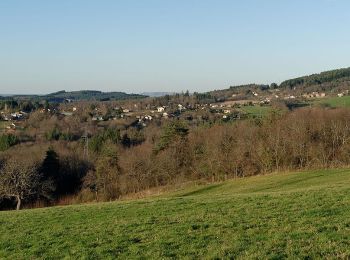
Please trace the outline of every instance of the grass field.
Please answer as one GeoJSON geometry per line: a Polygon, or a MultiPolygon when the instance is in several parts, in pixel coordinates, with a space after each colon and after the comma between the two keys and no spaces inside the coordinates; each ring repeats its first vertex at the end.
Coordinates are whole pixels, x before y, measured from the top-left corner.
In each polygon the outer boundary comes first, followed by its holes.
{"type": "Polygon", "coordinates": [[[257,105],[253,106],[243,106],[242,105],[241,110],[251,116],[258,117],[263,117],[267,115],[269,115],[267,114],[273,110],[274,109],[270,106],[260,106],[257,105]]]}
{"type": "Polygon", "coordinates": [[[239,258],[259,259],[264,258],[276,259],[287,258],[337,258],[348,259],[350,255],[350,170],[323,170],[321,171],[268,175],[230,181],[223,183],[188,188],[156,197],[139,200],[72,206],[5,212],[0,212],[0,258],[15,259],[57,259],[64,258],[109,259],[118,257],[127,259],[142,258],[162,259],[167,258],[239,258]]]}
{"type": "Polygon", "coordinates": [[[321,99],[319,99],[313,102],[316,105],[324,105],[335,108],[338,107],[350,107],[350,96],[344,96],[342,97],[333,97],[321,99]]]}

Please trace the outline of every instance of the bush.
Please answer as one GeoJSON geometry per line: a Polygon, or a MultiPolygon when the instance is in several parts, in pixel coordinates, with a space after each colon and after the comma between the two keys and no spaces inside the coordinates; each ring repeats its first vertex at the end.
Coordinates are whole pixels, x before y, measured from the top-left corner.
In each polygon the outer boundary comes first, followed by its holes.
{"type": "Polygon", "coordinates": [[[6,135],[1,135],[0,138],[0,151],[4,151],[10,148],[10,147],[15,145],[19,143],[19,140],[17,136],[10,134],[6,135]]]}

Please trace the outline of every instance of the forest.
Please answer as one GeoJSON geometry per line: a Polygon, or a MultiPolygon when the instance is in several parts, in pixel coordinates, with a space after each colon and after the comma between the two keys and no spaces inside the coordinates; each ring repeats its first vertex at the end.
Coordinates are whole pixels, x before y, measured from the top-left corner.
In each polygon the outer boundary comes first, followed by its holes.
{"type": "Polygon", "coordinates": [[[289,113],[271,112],[267,117],[243,120],[232,123],[205,124],[194,127],[183,120],[175,119],[162,123],[160,127],[151,126],[146,129],[132,129],[121,130],[115,127],[100,128],[89,140],[88,147],[81,139],[67,138],[57,128],[45,135],[45,141],[30,141],[20,143],[14,135],[4,135],[0,138],[2,151],[0,161],[1,167],[0,184],[1,204],[3,208],[33,207],[96,201],[106,201],[118,199],[126,195],[135,194],[157,187],[197,180],[204,180],[208,182],[215,182],[228,179],[288,170],[341,167],[349,165],[350,116],[347,109],[302,108],[289,113]]]}

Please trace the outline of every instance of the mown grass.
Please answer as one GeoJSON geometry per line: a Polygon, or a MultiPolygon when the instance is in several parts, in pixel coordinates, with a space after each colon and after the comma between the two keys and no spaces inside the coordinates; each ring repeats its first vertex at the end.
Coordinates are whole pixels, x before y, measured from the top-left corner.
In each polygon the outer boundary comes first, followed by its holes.
{"type": "Polygon", "coordinates": [[[293,258],[341,258],[346,259],[350,257],[350,170],[324,170],[320,171],[268,175],[235,180],[222,183],[188,188],[157,197],[140,200],[28,210],[17,212],[0,212],[0,258],[17,259],[30,259],[45,258],[49,259],[72,258],[101,259],[123,258],[127,259],[140,258],[162,259],[167,258],[237,258],[270,259],[293,258]]]}

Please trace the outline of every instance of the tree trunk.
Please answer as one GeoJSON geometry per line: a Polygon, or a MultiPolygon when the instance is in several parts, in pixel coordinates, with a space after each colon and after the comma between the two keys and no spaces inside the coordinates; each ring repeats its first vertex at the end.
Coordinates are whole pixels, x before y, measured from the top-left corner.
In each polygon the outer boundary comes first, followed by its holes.
{"type": "Polygon", "coordinates": [[[20,196],[16,196],[17,203],[16,208],[16,210],[20,210],[21,206],[21,200],[20,196]]]}

